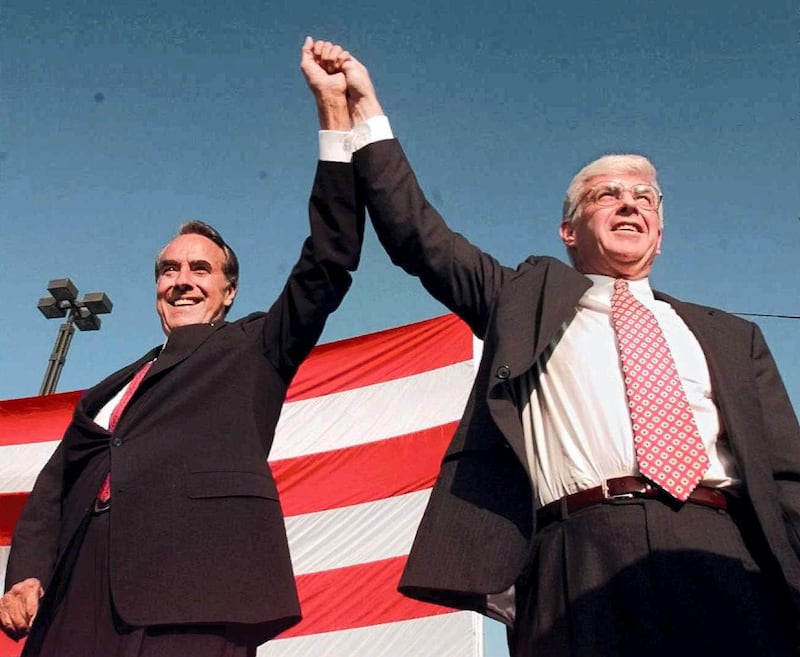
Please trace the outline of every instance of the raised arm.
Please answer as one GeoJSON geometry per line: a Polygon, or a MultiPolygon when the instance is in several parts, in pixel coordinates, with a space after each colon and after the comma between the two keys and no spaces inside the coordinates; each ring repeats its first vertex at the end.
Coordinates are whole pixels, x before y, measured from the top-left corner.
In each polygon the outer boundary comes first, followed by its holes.
{"type": "MultiPolygon", "coordinates": [[[[473,245],[461,235],[451,230],[440,215],[428,202],[399,143],[393,139],[382,139],[358,149],[353,158],[359,192],[363,196],[378,237],[393,262],[410,274],[419,278],[428,292],[468,323],[477,336],[484,336],[492,303],[504,280],[512,271],[473,245]]],[[[366,67],[351,55],[343,59],[341,68],[347,79],[348,107],[355,125],[354,134],[358,140],[365,124],[368,132],[372,121],[384,114],[366,67]]]]}
{"type": "MultiPolygon", "coordinates": [[[[264,329],[265,352],[275,366],[289,380],[316,343],[323,329],[328,315],[339,306],[351,283],[351,272],[355,270],[359,261],[364,228],[364,207],[357,200],[353,169],[350,162],[321,161],[318,165],[309,204],[310,235],[304,242],[299,260],[293,268],[283,290],[271,308],[264,329]]],[[[301,69],[315,100],[321,130],[349,131],[352,124],[347,108],[345,76],[332,64],[345,52],[331,44],[315,43],[308,37],[301,49],[301,69]]]]}

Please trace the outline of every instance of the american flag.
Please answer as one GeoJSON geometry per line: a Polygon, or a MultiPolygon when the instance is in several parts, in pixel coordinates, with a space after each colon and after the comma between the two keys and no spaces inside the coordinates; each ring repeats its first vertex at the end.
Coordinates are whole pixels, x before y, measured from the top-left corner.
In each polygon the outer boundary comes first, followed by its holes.
{"type": "MultiPolygon", "coordinates": [[[[278,483],[303,615],[302,622],[259,649],[259,657],[483,657],[482,621],[474,614],[413,601],[397,594],[396,587],[444,452],[462,413],[473,378],[473,344],[470,330],[452,314],[413,324],[318,346],[302,366],[290,387],[269,459],[278,483]]],[[[56,447],[81,392],[72,392],[0,402],[0,578],[4,578],[13,527],[39,471],[56,447]]],[[[0,635],[0,657],[17,657],[22,647],[0,635]]]]}

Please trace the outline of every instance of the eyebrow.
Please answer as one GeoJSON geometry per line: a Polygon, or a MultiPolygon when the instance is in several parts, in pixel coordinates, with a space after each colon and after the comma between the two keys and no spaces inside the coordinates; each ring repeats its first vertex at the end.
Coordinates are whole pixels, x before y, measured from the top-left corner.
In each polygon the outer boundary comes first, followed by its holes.
{"type": "MultiPolygon", "coordinates": [[[[201,269],[206,269],[211,272],[213,268],[209,261],[202,259],[189,261],[189,267],[193,270],[200,268],[201,269]]],[[[180,267],[181,263],[179,261],[170,259],[163,259],[158,261],[158,269],[160,273],[167,267],[173,266],[176,267],[180,267]]]]}

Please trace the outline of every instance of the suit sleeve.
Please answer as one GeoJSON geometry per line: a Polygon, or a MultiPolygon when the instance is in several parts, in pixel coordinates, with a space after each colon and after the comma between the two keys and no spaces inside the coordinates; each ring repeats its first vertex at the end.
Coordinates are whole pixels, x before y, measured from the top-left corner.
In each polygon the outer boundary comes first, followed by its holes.
{"type": "Polygon", "coordinates": [[[756,378],[766,432],[769,438],[773,476],[778,487],[781,508],[787,527],[787,531],[796,553],[800,556],[800,426],[773,358],[759,328],[754,324],[752,350],[752,355],[756,370],[756,378]]]}
{"type": "Polygon", "coordinates": [[[492,302],[509,270],[448,227],[440,215],[427,201],[399,143],[393,139],[373,143],[355,153],[354,162],[359,190],[362,194],[378,237],[393,262],[410,274],[419,278],[430,294],[467,322],[477,337],[484,338],[492,302]]]}
{"type": "Polygon", "coordinates": [[[25,579],[33,577],[39,579],[43,587],[47,587],[56,561],[60,534],[61,518],[61,500],[63,484],[63,449],[60,443],[54,453],[39,475],[22,513],[15,526],[9,558],[6,570],[5,590],[25,579]]]}
{"type": "Polygon", "coordinates": [[[363,203],[357,198],[352,164],[319,161],[309,203],[310,235],[303,244],[300,257],[293,268],[281,293],[271,308],[264,326],[264,347],[266,355],[288,382],[316,343],[322,332],[327,318],[340,304],[351,283],[351,274],[358,266],[363,238],[365,217],[363,203]]]}

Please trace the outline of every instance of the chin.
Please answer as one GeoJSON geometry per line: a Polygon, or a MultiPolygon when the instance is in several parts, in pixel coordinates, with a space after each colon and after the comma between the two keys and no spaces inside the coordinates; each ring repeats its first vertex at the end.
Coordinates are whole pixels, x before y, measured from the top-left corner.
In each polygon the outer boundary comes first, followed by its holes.
{"type": "Polygon", "coordinates": [[[170,318],[165,324],[168,330],[197,323],[200,323],[200,320],[196,320],[192,318],[184,317],[178,317],[174,318],[170,318]]]}

